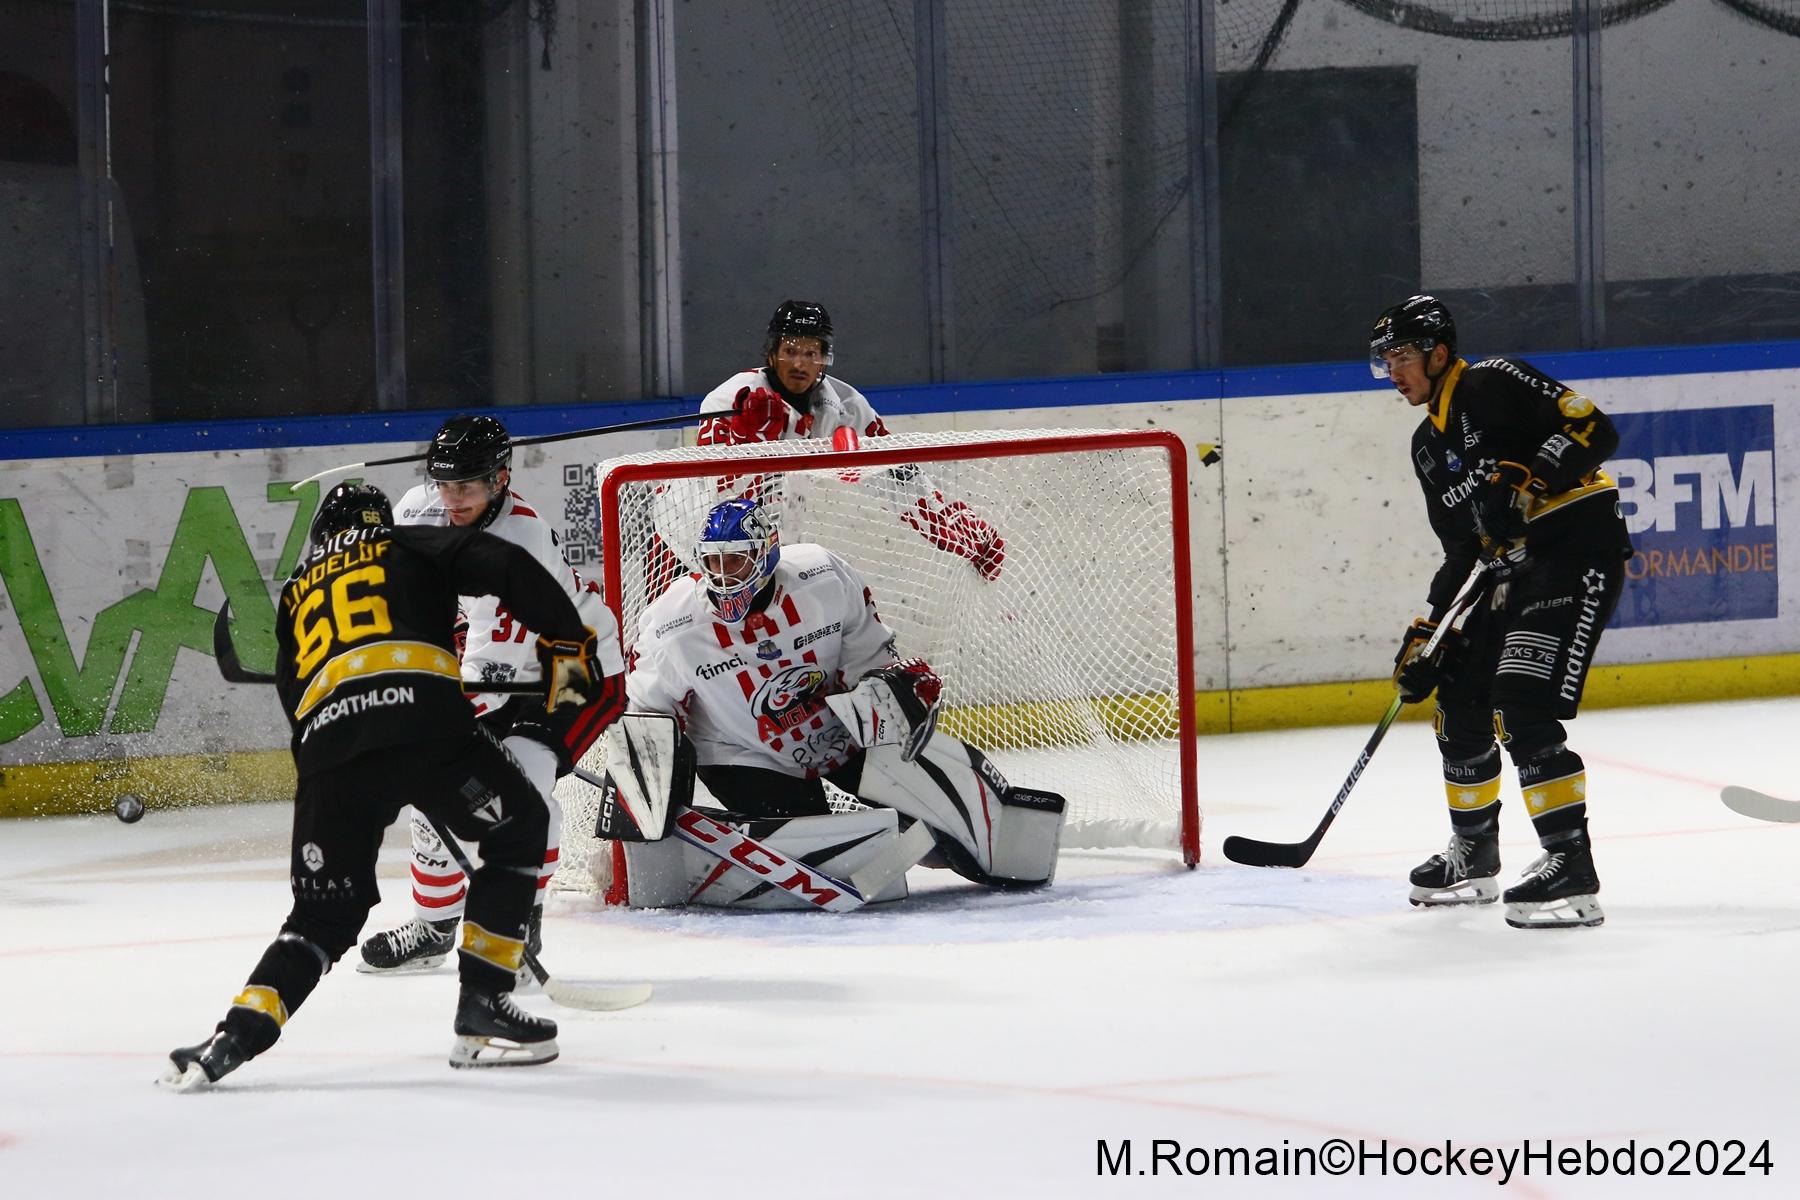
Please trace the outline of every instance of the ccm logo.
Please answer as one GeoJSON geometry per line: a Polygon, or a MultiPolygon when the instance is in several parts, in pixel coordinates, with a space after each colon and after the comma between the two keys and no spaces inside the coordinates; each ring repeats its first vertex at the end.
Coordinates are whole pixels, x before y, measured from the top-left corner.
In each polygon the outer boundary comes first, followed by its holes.
{"type": "Polygon", "coordinates": [[[827,907],[843,895],[842,891],[831,886],[821,877],[724,824],[689,810],[676,817],[676,825],[694,840],[710,848],[712,852],[768,879],[769,884],[787,891],[818,907],[827,907]]]}

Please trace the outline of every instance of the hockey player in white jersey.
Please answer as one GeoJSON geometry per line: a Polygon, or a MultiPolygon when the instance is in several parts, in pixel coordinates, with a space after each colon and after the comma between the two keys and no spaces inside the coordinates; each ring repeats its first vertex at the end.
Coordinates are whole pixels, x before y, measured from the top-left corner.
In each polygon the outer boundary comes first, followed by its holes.
{"type": "MultiPolygon", "coordinates": [[[[723,445],[805,439],[827,440],[840,450],[857,448],[862,437],[884,437],[890,432],[863,393],[825,371],[834,361],[832,322],[822,304],[790,299],[779,306],[769,322],[762,367],[732,375],[702,399],[698,444],[723,445]]],[[[985,579],[999,578],[1005,555],[1005,540],[992,525],[959,500],[950,500],[916,465],[888,469],[902,485],[897,516],[939,549],[968,560],[985,579]]]]}
{"type": "MultiPolygon", "coordinates": [[[[730,858],[781,855],[846,874],[883,855],[893,871],[880,899],[904,895],[904,869],[922,858],[984,884],[1039,887],[1052,879],[1064,815],[1061,796],[1012,786],[984,754],[935,728],[942,681],[922,659],[899,659],[894,632],[881,620],[869,589],[850,563],[816,543],[781,546],[770,507],[740,497],[712,508],[692,554],[703,570],[679,579],[643,612],[627,675],[628,712],[606,735],[608,774],[615,780],[643,755],[626,743],[647,713],[674,716],[691,746],[694,774],[726,813],[708,813],[709,829],[749,844],[730,858]],[[874,810],[832,813],[825,780],[874,810]]],[[[626,903],[656,905],[691,902],[787,906],[778,886],[762,885],[752,867],[736,887],[720,877],[725,865],[695,854],[693,842],[651,834],[652,840],[623,842],[613,864],[628,877],[613,884],[626,903]]]]}
{"type": "MultiPolygon", "coordinates": [[[[622,670],[616,622],[595,584],[582,580],[563,558],[550,525],[510,486],[511,439],[503,425],[489,415],[450,418],[435,434],[427,460],[428,481],[409,490],[395,509],[396,524],[475,527],[527,549],[564,587],[582,618],[598,635],[597,670],[606,677],[601,697],[571,717],[551,723],[536,698],[479,693],[479,683],[534,681],[542,676],[534,650],[536,637],[493,596],[463,597],[466,636],[462,647],[461,672],[478,720],[505,744],[551,808],[549,843],[527,932],[533,954],[541,948],[542,899],[559,860],[561,813],[553,794],[554,783],[591,745],[623,706],[622,670]]],[[[411,821],[413,919],[400,927],[374,935],[361,944],[358,970],[375,974],[435,969],[453,950],[468,883],[455,858],[428,823],[415,813],[411,821]]]]}

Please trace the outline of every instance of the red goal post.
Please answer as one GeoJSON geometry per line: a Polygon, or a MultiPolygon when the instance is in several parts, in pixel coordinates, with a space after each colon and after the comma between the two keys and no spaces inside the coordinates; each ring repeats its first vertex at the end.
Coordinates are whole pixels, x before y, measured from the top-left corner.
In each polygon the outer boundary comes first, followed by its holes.
{"type": "MultiPolygon", "coordinates": [[[[844,557],[864,575],[884,620],[896,630],[900,654],[925,656],[946,680],[939,728],[983,749],[1014,783],[1057,791],[1070,801],[1064,847],[1167,846],[1193,866],[1199,854],[1187,445],[1166,430],[997,430],[889,435],[844,452],[815,440],[667,449],[609,459],[598,465],[596,483],[606,601],[618,616],[627,652],[635,640],[642,610],[675,579],[693,568],[692,549],[706,510],[733,495],[754,494],[778,510],[783,544],[816,541],[844,557]],[[977,543],[993,534],[1004,540],[998,575],[978,569],[977,543]]],[[[561,886],[591,888],[601,844],[592,840],[594,790],[569,777],[557,789],[565,811],[561,886]]],[[[604,762],[583,761],[597,775],[604,762]]]]}

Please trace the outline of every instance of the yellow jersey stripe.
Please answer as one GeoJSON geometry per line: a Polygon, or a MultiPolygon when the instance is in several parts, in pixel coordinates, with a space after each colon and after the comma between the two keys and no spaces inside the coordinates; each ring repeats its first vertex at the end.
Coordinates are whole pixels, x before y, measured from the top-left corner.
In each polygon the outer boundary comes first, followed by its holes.
{"type": "Polygon", "coordinates": [[[424,673],[442,676],[461,684],[459,663],[452,653],[435,645],[416,641],[390,641],[375,643],[343,651],[331,659],[313,676],[296,708],[295,718],[303,717],[346,682],[394,672],[424,673]]]}

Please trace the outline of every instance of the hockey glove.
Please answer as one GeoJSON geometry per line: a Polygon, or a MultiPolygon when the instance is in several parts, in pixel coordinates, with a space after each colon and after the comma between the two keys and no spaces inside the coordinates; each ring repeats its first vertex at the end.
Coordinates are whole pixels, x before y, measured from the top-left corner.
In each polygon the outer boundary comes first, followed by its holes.
{"type": "Polygon", "coordinates": [[[1460,631],[1452,629],[1445,634],[1429,658],[1422,656],[1423,648],[1437,629],[1437,622],[1416,617],[1403,636],[1402,644],[1395,658],[1394,681],[1404,704],[1418,703],[1428,699],[1440,684],[1451,677],[1455,661],[1465,642],[1460,631]]]}
{"type": "Polygon", "coordinates": [[[827,697],[826,704],[846,727],[857,746],[900,745],[902,761],[913,761],[924,747],[934,732],[943,682],[923,659],[913,658],[884,667],[865,675],[853,691],[827,697]]]}
{"type": "Polygon", "coordinates": [[[902,514],[903,518],[939,549],[970,560],[982,577],[991,582],[1000,577],[1005,556],[1005,543],[993,526],[979,516],[962,501],[946,501],[941,492],[933,491],[930,500],[922,498],[915,501],[913,509],[902,514]]]}
{"type": "MultiPolygon", "coordinates": [[[[852,451],[860,448],[860,440],[855,428],[847,426],[841,426],[832,432],[831,440],[834,451],[852,451]]],[[[838,477],[846,483],[853,484],[860,482],[862,472],[857,469],[846,469],[838,472],[838,477]]]]}
{"type": "Polygon", "coordinates": [[[1544,483],[1532,476],[1528,468],[1515,462],[1502,461],[1493,468],[1476,494],[1475,519],[1485,546],[1495,553],[1523,539],[1526,534],[1526,510],[1529,503],[1542,493],[1544,483]]]}
{"type": "Polygon", "coordinates": [[[541,665],[546,688],[545,703],[546,711],[553,713],[565,707],[580,707],[601,695],[602,683],[597,659],[598,649],[596,632],[589,627],[582,641],[560,641],[541,636],[537,640],[537,656],[541,665]]]}
{"type": "Polygon", "coordinates": [[[753,389],[747,386],[738,391],[735,397],[730,420],[731,440],[736,443],[779,441],[788,426],[787,406],[780,396],[768,388],[760,387],[753,389]]]}

